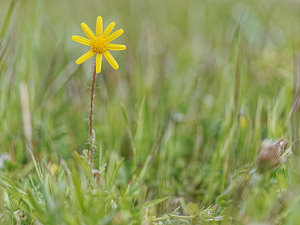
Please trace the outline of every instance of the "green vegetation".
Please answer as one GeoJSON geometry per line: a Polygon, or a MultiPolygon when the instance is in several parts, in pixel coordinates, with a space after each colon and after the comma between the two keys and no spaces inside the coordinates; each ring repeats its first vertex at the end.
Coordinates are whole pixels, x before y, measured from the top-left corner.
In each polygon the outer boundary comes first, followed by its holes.
{"type": "Polygon", "coordinates": [[[300,39],[300,3],[296,0],[254,0],[248,1],[222,0],[110,0],[73,1],[43,0],[4,0],[0,4],[0,224],[79,224],[144,224],[300,224],[300,160],[299,156],[300,84],[300,39]],[[89,111],[90,89],[94,63],[92,59],[78,67],[74,61],[87,50],[70,39],[73,34],[84,36],[79,24],[84,21],[94,30],[96,17],[103,16],[105,27],[111,20],[126,31],[115,43],[127,44],[127,51],[113,53],[121,67],[117,72],[104,61],[102,74],[96,77],[96,97],[94,101],[95,160],[94,173],[90,173],[88,163],[89,111]],[[260,162],[267,162],[268,166],[262,169],[257,159],[264,139],[284,138],[279,147],[269,143],[268,151],[280,150],[280,154],[266,155],[260,162]],[[288,150],[282,143],[288,139],[288,150]]]}

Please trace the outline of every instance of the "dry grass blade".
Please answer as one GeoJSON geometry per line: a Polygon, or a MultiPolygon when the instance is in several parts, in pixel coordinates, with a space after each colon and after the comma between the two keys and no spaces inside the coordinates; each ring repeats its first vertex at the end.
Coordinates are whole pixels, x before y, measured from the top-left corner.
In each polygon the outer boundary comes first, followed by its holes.
{"type": "Polygon", "coordinates": [[[26,149],[30,154],[32,151],[32,126],[30,109],[29,104],[29,99],[28,88],[26,84],[25,83],[21,83],[20,86],[20,96],[22,111],[23,126],[24,134],[26,145],[26,149]]]}
{"type": "Polygon", "coordinates": [[[32,136],[32,123],[30,110],[29,101],[29,97],[28,88],[27,84],[23,83],[21,83],[19,89],[20,93],[20,97],[22,112],[23,127],[26,145],[26,149],[31,157],[35,167],[37,173],[40,179],[42,177],[39,165],[38,165],[34,155],[33,153],[32,136]]]}

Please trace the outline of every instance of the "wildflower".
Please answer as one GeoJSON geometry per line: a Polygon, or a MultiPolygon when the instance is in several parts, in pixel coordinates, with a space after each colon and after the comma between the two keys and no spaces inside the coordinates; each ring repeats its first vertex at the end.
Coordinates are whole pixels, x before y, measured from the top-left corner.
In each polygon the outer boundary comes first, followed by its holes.
{"type": "Polygon", "coordinates": [[[243,131],[245,129],[247,125],[247,121],[245,117],[243,116],[241,120],[241,127],[243,131]]]}
{"type": "Polygon", "coordinates": [[[52,175],[56,175],[54,174],[56,173],[58,169],[58,165],[56,164],[52,164],[50,168],[50,171],[52,175]]]}
{"type": "Polygon", "coordinates": [[[77,59],[76,62],[77,64],[81,64],[96,54],[96,73],[101,73],[101,68],[103,55],[113,68],[116,70],[119,68],[118,64],[114,58],[108,50],[125,50],[127,46],[118,44],[111,44],[110,42],[122,35],[124,31],[122,28],[110,34],[116,24],[113,22],[110,23],[103,32],[103,22],[102,17],[98,16],[96,23],[96,37],[91,30],[85,23],[81,23],[82,29],[89,39],[79,36],[75,36],[77,35],[72,36],[72,40],[91,47],[91,50],[86,53],[77,59]]]}

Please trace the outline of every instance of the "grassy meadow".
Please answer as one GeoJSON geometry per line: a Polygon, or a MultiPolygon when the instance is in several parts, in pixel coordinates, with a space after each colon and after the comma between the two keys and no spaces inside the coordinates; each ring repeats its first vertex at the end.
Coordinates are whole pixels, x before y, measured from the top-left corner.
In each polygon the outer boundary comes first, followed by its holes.
{"type": "Polygon", "coordinates": [[[63,0],[0,0],[0,224],[77,225],[124,225],[247,224],[251,225],[300,224],[300,1],[296,0],[129,0],[63,0]],[[86,36],[79,25],[84,21],[95,32],[97,16],[102,16],[106,27],[112,21],[116,22],[115,30],[121,28],[126,32],[112,43],[126,44],[127,50],[112,53],[121,68],[115,70],[104,60],[101,74],[96,75],[93,124],[95,142],[93,175],[89,168],[89,115],[91,84],[95,62],[95,57],[80,65],[75,64],[76,59],[90,49],[71,40],[72,35],[86,36]]]}

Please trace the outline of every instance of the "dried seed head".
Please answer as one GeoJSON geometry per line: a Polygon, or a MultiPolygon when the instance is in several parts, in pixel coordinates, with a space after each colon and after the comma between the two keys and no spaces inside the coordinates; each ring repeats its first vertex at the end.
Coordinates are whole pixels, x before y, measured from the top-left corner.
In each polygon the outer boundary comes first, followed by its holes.
{"type": "Polygon", "coordinates": [[[92,169],[92,175],[96,177],[100,175],[100,174],[99,170],[95,169],[92,169]]]}
{"type": "Polygon", "coordinates": [[[261,149],[258,155],[258,169],[261,170],[268,169],[272,169],[283,163],[285,160],[284,154],[287,150],[288,142],[282,138],[279,139],[275,141],[268,139],[264,140],[262,144],[261,149]]]}

